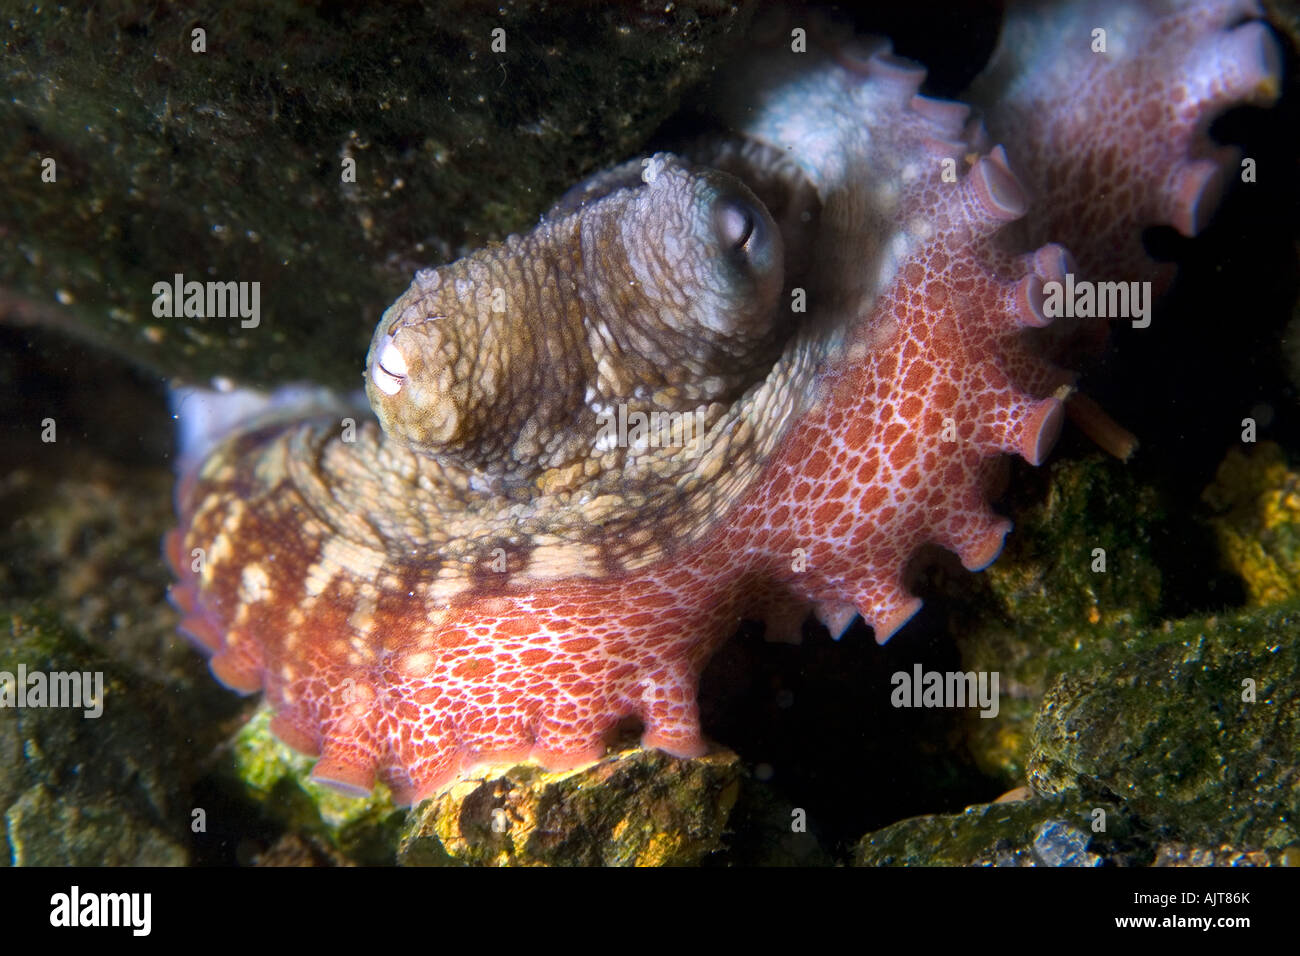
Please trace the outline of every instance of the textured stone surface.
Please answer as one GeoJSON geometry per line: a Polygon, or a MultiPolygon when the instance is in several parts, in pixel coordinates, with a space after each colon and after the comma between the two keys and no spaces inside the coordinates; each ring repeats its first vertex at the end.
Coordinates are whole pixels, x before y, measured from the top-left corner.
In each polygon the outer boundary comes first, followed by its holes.
{"type": "MultiPolygon", "coordinates": [[[[951,583],[965,589],[959,605],[950,615],[949,628],[963,655],[964,668],[998,672],[1003,696],[997,718],[970,722],[970,748],[980,768],[1010,788],[1023,782],[1028,746],[1039,699],[1056,674],[1110,653],[1116,641],[1157,614],[1161,597],[1161,564],[1151,541],[1167,516],[1164,502],[1156,489],[1142,484],[1131,468],[1093,451],[1080,458],[1062,457],[1034,470],[1018,469],[1016,499],[1026,503],[1015,512],[1016,527],[1000,559],[974,580],[963,576],[951,583]]],[[[941,570],[937,575],[940,588],[950,583],[941,570]]]]}
{"type": "Polygon", "coordinates": [[[1300,770],[1294,758],[1300,751],[1300,704],[1294,690],[1300,683],[1300,645],[1296,641],[1300,607],[1293,603],[1261,612],[1185,620],[1144,632],[1118,646],[1111,656],[1057,678],[1039,709],[1029,763],[1029,783],[1041,793],[1112,794],[1148,825],[1198,845],[1229,843],[1253,849],[1284,848],[1300,842],[1300,770]]]}
{"type": "MultiPolygon", "coordinates": [[[[1038,796],[1023,802],[979,805],[960,814],[915,817],[870,833],[859,842],[856,859],[860,864],[981,865],[1289,865],[1300,848],[1300,833],[1293,822],[1300,813],[1300,782],[1294,756],[1300,749],[1300,713],[1293,690],[1300,685],[1299,607],[1294,601],[1277,607],[1110,631],[1106,641],[1085,641],[1040,672],[1049,675],[1045,696],[1033,691],[1018,701],[1006,701],[997,721],[977,721],[969,742],[972,752],[994,771],[1022,768],[1038,796]],[[1092,831],[1096,810],[1105,810],[1106,830],[1092,831]],[[1252,681],[1254,702],[1243,700],[1243,681],[1252,681]]],[[[1049,654],[1060,632],[1044,631],[1049,654]]]]}
{"type": "Polygon", "coordinates": [[[698,864],[722,847],[723,831],[740,789],[743,768],[736,754],[723,750],[695,760],[679,760],[658,752],[633,747],[617,752],[583,771],[554,773],[523,765],[484,779],[466,781],[419,807],[408,821],[398,853],[400,864],[421,865],[454,863],[484,865],[623,865],[650,866],[698,864]]]}
{"type": "MultiPolygon", "coordinates": [[[[314,760],[295,752],[271,735],[267,727],[271,715],[261,707],[236,735],[231,752],[230,766],[247,796],[259,805],[264,815],[293,834],[310,839],[337,852],[340,858],[367,864],[392,863],[405,811],[394,808],[386,788],[381,786],[365,798],[352,798],[307,779],[314,760]]],[[[278,857],[283,858],[286,850],[282,845],[278,857]]]]}
{"type": "Polygon", "coordinates": [[[1127,821],[1112,821],[1109,834],[1095,834],[1091,827],[1091,807],[1078,800],[1036,798],[1028,801],[975,805],[958,814],[926,816],[907,819],[864,836],[856,848],[855,864],[870,866],[922,865],[936,866],[1097,866],[1102,860],[1099,850],[1117,851],[1123,844],[1121,837],[1127,835],[1127,821]]]}
{"type": "Polygon", "coordinates": [[[1263,849],[1215,843],[1199,845],[1161,841],[1160,834],[1123,808],[1103,800],[1088,802],[1078,796],[1036,797],[1022,802],[975,805],[958,814],[934,815],[907,819],[866,835],[856,846],[854,862],[866,866],[1012,866],[1016,867],[1181,866],[1300,866],[1300,845],[1263,849]]]}
{"type": "Polygon", "coordinates": [[[16,676],[22,664],[28,672],[102,672],[102,714],[96,718],[85,717],[86,708],[16,706],[0,710],[0,792],[4,805],[5,836],[13,863],[23,865],[175,865],[188,861],[186,826],[188,809],[183,796],[194,767],[183,741],[157,730],[161,726],[184,726],[173,699],[158,685],[125,672],[50,615],[29,610],[0,612],[0,670],[16,676]]]}

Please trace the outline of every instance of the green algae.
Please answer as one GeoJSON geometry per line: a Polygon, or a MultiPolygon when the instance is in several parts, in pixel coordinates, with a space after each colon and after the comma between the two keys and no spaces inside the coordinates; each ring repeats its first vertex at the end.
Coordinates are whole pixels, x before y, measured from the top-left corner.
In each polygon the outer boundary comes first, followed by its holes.
{"type": "Polygon", "coordinates": [[[1078,459],[1061,458],[1038,469],[1017,469],[1018,500],[1026,502],[1015,511],[1016,526],[1000,559],[973,580],[973,591],[952,614],[950,626],[967,670],[998,672],[1003,697],[997,718],[969,721],[968,746],[980,769],[1010,789],[1024,782],[1030,737],[1039,700],[1054,676],[1110,655],[1123,636],[1159,617],[1162,574],[1153,541],[1167,513],[1158,494],[1140,481],[1131,468],[1095,452],[1078,459]]]}
{"type": "Polygon", "coordinates": [[[1004,554],[981,575],[982,597],[994,625],[984,633],[980,653],[1027,686],[1039,687],[1056,671],[1106,652],[1106,638],[1156,618],[1160,606],[1162,574],[1151,540],[1167,513],[1157,492],[1142,483],[1132,468],[1095,452],[1078,459],[1057,459],[1035,473],[1023,468],[1017,477],[1019,498],[1031,502],[1016,511],[1016,528],[1008,538],[1004,554]]]}
{"type": "Polygon", "coordinates": [[[695,865],[723,848],[725,827],[740,792],[742,772],[738,757],[725,750],[697,760],[680,760],[631,745],[586,768],[552,773],[530,764],[478,772],[411,810],[396,807],[382,784],[362,798],[344,795],[308,779],[314,759],[294,752],[270,734],[270,710],[262,706],[237,733],[223,775],[230,776],[241,793],[286,832],[336,851],[341,860],[362,864],[527,866],[542,865],[695,865]]]}
{"type": "Polygon", "coordinates": [[[901,821],[862,837],[854,858],[861,865],[1289,865],[1300,845],[1300,699],[1300,645],[1293,639],[1300,625],[1300,601],[1285,607],[1186,620],[1138,630],[1112,644],[1111,652],[1056,677],[1039,705],[1028,756],[1028,777],[1036,796],[1024,801],[974,806],[959,814],[926,816],[901,821]],[[1254,701],[1243,700],[1246,680],[1253,681],[1254,701]]]}
{"type": "Polygon", "coordinates": [[[957,814],[923,816],[900,821],[864,836],[855,848],[854,863],[859,866],[1166,867],[1189,866],[1300,866],[1300,845],[1279,849],[1258,849],[1219,842],[1201,846],[1169,840],[1122,806],[1103,800],[1087,801],[1080,796],[1061,795],[1014,802],[974,805],[957,814]]]}
{"type": "Polygon", "coordinates": [[[1249,449],[1232,449],[1220,465],[1214,482],[1204,491],[1203,498],[1215,511],[1213,522],[1225,564],[1245,581],[1251,605],[1262,606],[1300,597],[1300,473],[1288,467],[1286,454],[1277,443],[1263,442],[1249,449]]]}
{"type": "Polygon", "coordinates": [[[863,837],[854,858],[862,865],[1289,865],[1300,845],[1300,700],[1294,690],[1300,686],[1300,601],[1283,606],[1174,621],[1134,630],[1110,642],[1109,650],[1056,675],[1036,708],[1025,764],[1034,799],[973,807],[962,814],[921,817],[896,823],[863,837]],[[1097,811],[1104,811],[1105,830],[1094,831],[1097,811]]]}
{"type": "MultiPolygon", "coordinates": [[[[1094,840],[1093,824],[1095,807],[1079,800],[1037,798],[1023,801],[975,805],[958,814],[922,816],[901,821],[864,836],[855,849],[854,862],[860,866],[966,866],[1099,865],[1103,840],[1094,840]]],[[[1123,818],[1108,822],[1107,847],[1122,845],[1121,834],[1126,838],[1131,826],[1123,818]]]]}

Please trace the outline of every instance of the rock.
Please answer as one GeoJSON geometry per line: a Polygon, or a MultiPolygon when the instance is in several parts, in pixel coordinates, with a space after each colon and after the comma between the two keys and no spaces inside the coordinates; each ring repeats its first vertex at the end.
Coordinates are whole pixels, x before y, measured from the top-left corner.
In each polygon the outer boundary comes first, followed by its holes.
{"type": "Polygon", "coordinates": [[[262,815],[284,829],[283,838],[256,858],[260,864],[289,860],[337,863],[432,865],[691,865],[722,849],[725,828],[740,791],[744,770],[737,755],[723,749],[699,760],[680,760],[628,743],[598,763],[578,771],[548,772],[530,764],[498,769],[455,784],[442,794],[411,809],[396,808],[382,784],[365,798],[348,797],[308,779],[314,759],[292,751],[269,732],[270,711],[261,707],[236,735],[224,773],[236,779],[241,794],[256,803],[262,815]]]}
{"type": "Polygon", "coordinates": [[[126,672],[47,612],[0,610],[0,627],[6,636],[0,647],[0,679],[10,684],[20,676],[20,665],[28,677],[40,671],[52,685],[55,672],[101,674],[100,694],[83,685],[76,706],[35,706],[16,699],[0,710],[0,796],[3,800],[5,834],[15,865],[175,865],[187,862],[190,807],[185,797],[196,764],[184,741],[157,729],[175,726],[181,733],[188,723],[177,712],[177,702],[159,685],[126,672]]]}
{"type": "Polygon", "coordinates": [[[254,865],[261,867],[305,867],[346,866],[351,864],[341,853],[322,847],[317,843],[292,833],[286,833],[269,848],[255,857],[254,865]]]}
{"type": "Polygon", "coordinates": [[[1300,842],[1300,770],[1294,758],[1300,751],[1300,709],[1296,707],[1295,688],[1300,685],[1300,644],[1294,640],[1300,618],[1300,602],[1260,611],[1181,621],[1141,632],[1114,648],[1112,654],[1057,678],[1041,703],[1029,760],[1029,783],[1041,794],[1111,794],[1147,826],[1195,846],[1230,844],[1247,850],[1283,848],[1300,842]]]}
{"type": "Polygon", "coordinates": [[[5,811],[6,837],[11,848],[13,864],[19,866],[178,866],[186,864],[189,858],[187,846],[147,817],[123,810],[119,802],[110,795],[106,800],[74,801],[37,783],[5,811]]]}
{"type": "Polygon", "coordinates": [[[8,19],[3,46],[0,161],[9,172],[0,188],[0,237],[17,253],[0,258],[0,317],[67,328],[163,372],[202,380],[220,374],[263,385],[304,378],[355,388],[372,326],[419,266],[435,265],[528,225],[581,176],[629,156],[676,109],[684,92],[707,73],[748,20],[750,4],[700,0],[693,2],[541,7],[509,0],[500,4],[448,3],[353,10],[280,2],[235,10],[214,5],[86,11],[54,6],[33,7],[8,19]],[[248,328],[241,318],[169,318],[156,315],[154,285],[181,273],[187,280],[258,283],[259,322],[248,328]]]}
{"type": "Polygon", "coordinates": [[[1294,639],[1300,619],[1300,601],[1281,606],[1115,632],[1102,654],[1083,650],[1057,672],[1037,708],[1026,753],[1027,777],[1037,796],[1025,801],[977,805],[960,814],[916,817],[874,831],[860,840],[854,859],[861,865],[1281,865],[1300,855],[1300,772],[1293,759],[1300,750],[1300,716],[1292,690],[1300,684],[1300,647],[1294,639]]]}
{"type": "Polygon", "coordinates": [[[88,355],[41,335],[14,343],[15,332],[5,329],[0,340],[0,391],[5,399],[0,419],[0,509],[12,519],[0,524],[0,671],[87,672],[103,674],[103,715],[87,719],[81,710],[50,708],[0,708],[0,803],[14,860],[21,863],[171,865],[189,860],[195,802],[192,787],[241,702],[214,683],[201,659],[175,632],[177,616],[164,599],[169,576],[161,556],[160,537],[173,520],[168,503],[172,478],[164,456],[170,440],[155,389],[116,361],[88,355]],[[52,441],[42,441],[46,418],[53,422],[52,441]]]}
{"type": "Polygon", "coordinates": [[[1153,544],[1166,512],[1161,496],[1123,464],[1092,450],[1080,458],[1061,457],[1037,469],[1017,468],[1015,527],[999,560],[973,579],[962,570],[947,576],[942,565],[936,575],[940,589],[950,584],[961,595],[949,616],[949,631],[960,648],[964,669],[999,673],[1002,698],[997,718],[969,721],[970,750],[981,770],[1010,788],[1024,781],[1029,741],[1039,700],[1055,675],[1108,655],[1125,634],[1156,616],[1161,598],[1161,564],[1153,544]]]}
{"type": "Polygon", "coordinates": [[[1285,851],[1273,852],[1258,850],[1245,850],[1227,845],[1205,848],[1172,843],[1159,846],[1153,866],[1159,867],[1214,866],[1272,866],[1297,865],[1287,861],[1300,855],[1300,847],[1289,848],[1285,851]]]}
{"type": "Polygon", "coordinates": [[[1133,856],[1132,821],[1111,805],[1093,806],[1075,796],[975,805],[958,814],[922,816],[904,820],[864,836],[857,846],[853,862],[860,866],[1097,866],[1105,863],[1127,862],[1133,856]],[[1106,811],[1105,830],[1095,831],[1098,808],[1106,811]]]}
{"type": "MultiPolygon", "coordinates": [[[[230,750],[231,762],[225,769],[237,778],[241,795],[258,805],[262,814],[299,841],[308,840],[327,847],[331,858],[372,865],[393,863],[405,811],[394,806],[386,788],[379,784],[370,796],[355,799],[308,779],[314,759],[295,752],[269,732],[270,712],[263,706],[238,730],[230,750]]],[[[283,845],[271,857],[283,860],[285,854],[283,845]]]]}
{"type": "Polygon", "coordinates": [[[556,865],[653,866],[698,864],[722,848],[724,828],[740,791],[743,768],[737,755],[723,749],[696,760],[682,760],[629,745],[585,770],[555,773],[524,765],[482,779],[463,781],[444,794],[421,805],[408,819],[398,852],[398,862],[407,865],[556,865]]]}
{"type": "Polygon", "coordinates": [[[1221,844],[1206,847],[1159,840],[1161,836],[1120,806],[1100,800],[1094,806],[1076,796],[1064,795],[1055,797],[1037,796],[1026,801],[972,806],[959,814],[924,816],[901,821],[865,836],[856,847],[855,864],[863,866],[1125,866],[1300,866],[1300,846],[1266,850],[1221,844]]]}

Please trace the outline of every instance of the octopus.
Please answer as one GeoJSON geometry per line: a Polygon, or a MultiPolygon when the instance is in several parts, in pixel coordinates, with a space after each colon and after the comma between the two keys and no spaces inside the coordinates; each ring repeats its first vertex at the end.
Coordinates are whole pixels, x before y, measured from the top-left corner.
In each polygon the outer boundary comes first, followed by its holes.
{"type": "Polygon", "coordinates": [[[703,666],[744,618],[763,620],[770,638],[789,638],[811,612],[837,637],[860,615],[884,643],[921,607],[902,573],[921,545],[940,544],[973,571],[995,560],[1011,525],[986,503],[1005,455],[1041,463],[1068,417],[1121,456],[1132,438],[1077,392],[1067,359],[1094,322],[1059,318],[1044,305],[1054,284],[1081,279],[1168,285],[1170,268],[1145,254],[1141,229],[1166,223],[1191,236],[1203,227],[1238,167],[1239,151],[1208,139],[1208,122],[1235,104],[1270,105],[1280,90],[1280,50],[1253,0],[1071,0],[1013,5],[991,61],[960,103],[920,95],[926,71],[881,41],[812,17],[769,20],[711,96],[720,132],[604,170],[568,191],[531,231],[417,275],[377,324],[365,365],[365,399],[297,385],[269,394],[184,388],[175,393],[182,433],[177,528],[166,541],[184,633],[208,654],[213,675],[239,693],[264,692],[280,739],[318,758],[312,777],[351,794],[385,782],[399,803],[417,802],[480,765],[533,760],[555,770],[598,760],[621,725],[638,722],[643,744],[686,759],[706,752],[696,696],[703,666]]]}

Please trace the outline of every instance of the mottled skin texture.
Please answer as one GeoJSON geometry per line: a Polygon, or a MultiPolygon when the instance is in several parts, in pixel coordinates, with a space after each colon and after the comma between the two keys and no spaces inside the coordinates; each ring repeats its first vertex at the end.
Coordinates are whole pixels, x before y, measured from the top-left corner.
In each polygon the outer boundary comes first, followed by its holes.
{"type": "Polygon", "coordinates": [[[1240,149],[1215,144],[1206,134],[1211,121],[1227,108],[1245,103],[1271,104],[1280,92],[1280,50],[1268,26],[1255,20],[1263,11],[1255,0],[1202,0],[1196,3],[1150,2],[1140,17],[1122,0],[1061,5],[1052,14],[1060,32],[1054,36],[1035,26],[1043,3],[1018,5],[1007,20],[991,62],[967,95],[984,109],[992,141],[1023,144],[1013,155],[1014,166],[1031,199],[1031,210],[1012,233],[1028,247],[1052,240],[1066,242],[1082,273],[1117,280],[1150,279],[1162,286],[1172,280],[1173,266],[1154,262],[1141,247],[1142,229],[1167,223],[1190,237],[1204,228],[1238,167],[1240,149]],[[1067,92],[1072,99],[1106,103],[1106,109],[1081,111],[1057,108],[1067,92]],[[1093,29],[1105,27],[1106,52],[1094,53],[1093,29]],[[1105,191],[1104,203],[1091,199],[1105,191]]]}
{"type": "MultiPolygon", "coordinates": [[[[1199,226],[1208,200],[1187,213],[1188,176],[1170,168],[1201,152],[1207,119],[1233,101],[1266,101],[1278,85],[1262,27],[1233,27],[1252,7],[1213,3],[1174,17],[1175,49],[1139,45],[1084,65],[1088,77],[1000,59],[977,90],[1008,89],[1006,148],[994,147],[966,107],[916,96],[924,72],[879,44],[814,32],[809,54],[756,50],[719,102],[739,138],[696,145],[693,165],[660,155],[667,180],[640,181],[637,162],[578,186],[534,233],[420,277],[380,322],[367,366],[368,393],[380,423],[358,419],[351,441],[337,414],[286,424],[294,409],[270,404],[265,417],[190,465],[177,494],[182,527],[168,540],[186,632],[211,651],[216,676],[239,691],[265,690],[284,740],[320,757],[314,777],[357,791],[383,778],[401,801],[418,800],[476,764],[532,757],[557,768],[598,758],[611,731],[629,716],[643,722],[645,743],[685,757],[703,752],[695,688],[706,659],[743,616],[764,618],[773,637],[794,632],[810,607],[838,635],[859,612],[883,642],[919,608],[900,575],[919,545],[936,541],[976,569],[996,558],[1010,523],[988,510],[984,489],[1003,453],[1041,461],[1058,432],[1071,376],[1045,360],[1025,329],[1044,325],[1042,285],[1072,268],[1061,245],[1091,248],[1079,225],[1170,220],[1199,226]],[[676,409],[706,405],[700,448],[601,446],[595,416],[612,400],[676,409]],[[1074,216],[1035,215],[1027,232],[1003,229],[1063,181],[1074,216]],[[1060,147],[1061,121],[1021,122],[1016,110],[1070,115],[1069,126],[1093,133],[1060,147]],[[507,292],[502,312],[484,304],[496,287],[507,292]],[[1022,158],[1032,173],[1028,193],[1014,174],[1022,158]],[[758,198],[707,165],[739,175],[758,198]],[[699,292],[676,298],[674,277],[699,292]],[[1152,162],[1119,162],[1132,150],[1152,162]]],[[[1163,35],[1164,3],[1079,13],[1069,4],[1056,26],[1039,11],[1013,11],[1011,26],[1029,51],[1088,44],[1094,20],[1163,35]]]]}
{"type": "MultiPolygon", "coordinates": [[[[547,488],[562,480],[557,474],[596,457],[591,436],[598,430],[597,411],[623,402],[681,413],[732,400],[766,373],[776,355],[777,297],[782,285],[782,248],[779,233],[762,203],[739,181],[711,169],[692,170],[675,157],[663,154],[595,178],[581,197],[569,197],[547,216],[543,227],[440,269],[422,271],[407,292],[387,311],[375,333],[369,360],[368,396],[386,432],[420,452],[474,472],[482,484],[520,485],[551,469],[547,488]]],[[[621,464],[601,463],[600,471],[621,470],[621,464]]]]}

